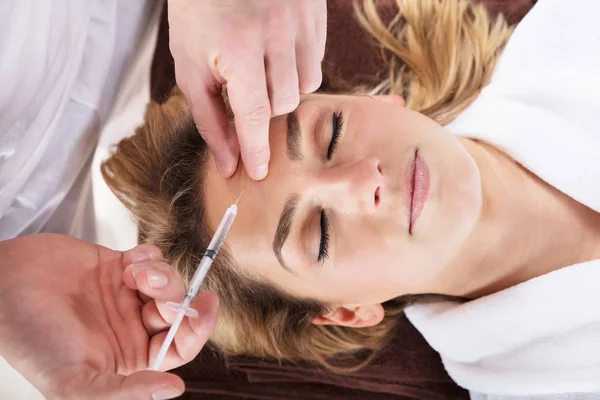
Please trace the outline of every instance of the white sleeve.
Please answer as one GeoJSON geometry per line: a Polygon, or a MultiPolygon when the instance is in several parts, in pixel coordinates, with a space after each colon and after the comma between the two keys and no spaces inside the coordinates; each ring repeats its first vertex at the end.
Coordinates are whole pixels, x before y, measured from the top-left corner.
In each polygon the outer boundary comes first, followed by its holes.
{"type": "Polygon", "coordinates": [[[0,41],[0,81],[2,85],[0,92],[0,138],[36,103],[45,103],[45,97],[52,94],[52,82],[62,79],[69,60],[77,56],[76,52],[82,50],[81,40],[85,39],[86,15],[89,8],[89,0],[83,1],[55,0],[51,2],[24,0],[3,0],[0,4],[0,37],[5,39],[0,41]]]}
{"type": "Polygon", "coordinates": [[[33,172],[54,136],[70,95],[71,89],[76,79],[85,45],[91,0],[54,0],[50,2],[30,0],[0,0],[0,56],[0,81],[2,86],[0,90],[0,217],[4,214],[33,172]]]}

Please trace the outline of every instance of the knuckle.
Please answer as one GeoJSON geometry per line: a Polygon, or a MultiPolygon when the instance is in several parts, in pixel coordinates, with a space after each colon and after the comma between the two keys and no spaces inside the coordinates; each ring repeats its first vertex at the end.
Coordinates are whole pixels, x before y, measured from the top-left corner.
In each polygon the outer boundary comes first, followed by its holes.
{"type": "Polygon", "coordinates": [[[287,26],[285,23],[288,19],[288,10],[286,2],[276,2],[276,3],[265,9],[267,22],[272,26],[285,28],[287,26]]]}
{"type": "Polygon", "coordinates": [[[160,260],[152,260],[143,263],[146,267],[151,269],[153,270],[160,271],[166,273],[170,273],[174,272],[174,267],[171,266],[171,265],[164,261],[160,260]]]}
{"type": "Polygon", "coordinates": [[[298,91],[295,93],[287,94],[280,97],[274,98],[273,102],[272,111],[272,115],[275,116],[286,114],[291,112],[297,108],[299,104],[300,99],[298,91]]]}
{"type": "Polygon", "coordinates": [[[241,117],[243,122],[250,125],[254,126],[263,125],[270,119],[271,113],[271,109],[269,104],[260,104],[260,105],[253,107],[250,112],[243,113],[241,117]]]}
{"type": "Polygon", "coordinates": [[[210,65],[212,69],[222,77],[226,81],[231,77],[234,71],[235,67],[234,57],[233,57],[228,53],[218,53],[220,54],[215,54],[210,57],[210,65]]]}
{"type": "Polygon", "coordinates": [[[268,160],[270,156],[270,151],[268,146],[263,146],[262,144],[256,143],[252,143],[247,150],[247,154],[251,155],[258,163],[262,163],[264,161],[268,161],[268,160]]]}
{"type": "MultiPolygon", "coordinates": [[[[260,47],[260,42],[257,37],[258,33],[256,27],[254,25],[242,20],[241,20],[235,25],[234,25],[224,33],[220,47],[223,51],[223,54],[237,55],[255,51],[260,47]]],[[[231,61],[234,61],[236,58],[232,56],[231,61]]]]}
{"type": "Polygon", "coordinates": [[[206,128],[196,126],[199,133],[208,146],[212,149],[218,148],[223,143],[224,139],[223,134],[218,132],[212,131],[206,128]]]}
{"type": "Polygon", "coordinates": [[[267,12],[267,17],[266,24],[268,28],[269,37],[277,41],[281,39],[286,33],[290,31],[291,24],[290,23],[290,19],[285,6],[283,5],[277,5],[269,8],[267,12]]]}

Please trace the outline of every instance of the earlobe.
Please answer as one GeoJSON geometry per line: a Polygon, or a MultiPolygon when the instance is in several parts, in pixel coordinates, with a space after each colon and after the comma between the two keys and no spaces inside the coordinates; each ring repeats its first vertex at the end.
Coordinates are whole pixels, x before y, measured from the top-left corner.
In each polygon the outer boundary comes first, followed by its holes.
{"type": "Polygon", "coordinates": [[[374,304],[370,305],[350,307],[337,307],[336,309],[325,315],[314,318],[312,322],[316,325],[334,325],[358,328],[374,326],[380,323],[384,316],[384,310],[382,304],[374,304]]]}

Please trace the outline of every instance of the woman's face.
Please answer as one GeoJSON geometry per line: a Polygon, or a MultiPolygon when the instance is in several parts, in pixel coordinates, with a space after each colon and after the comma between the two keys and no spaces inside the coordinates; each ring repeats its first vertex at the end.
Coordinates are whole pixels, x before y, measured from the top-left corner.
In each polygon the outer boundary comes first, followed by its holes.
{"type": "Polygon", "coordinates": [[[212,157],[208,160],[206,208],[210,226],[216,228],[226,208],[244,191],[238,205],[238,215],[225,243],[244,272],[274,284],[284,291],[299,297],[317,299],[330,304],[352,307],[380,303],[404,294],[445,293],[444,278],[448,278],[478,220],[481,207],[481,182],[476,164],[457,139],[427,117],[407,109],[398,101],[367,96],[307,95],[295,113],[272,119],[270,130],[271,161],[269,174],[265,180],[258,182],[250,180],[241,166],[232,178],[226,179],[219,174],[212,157]]]}

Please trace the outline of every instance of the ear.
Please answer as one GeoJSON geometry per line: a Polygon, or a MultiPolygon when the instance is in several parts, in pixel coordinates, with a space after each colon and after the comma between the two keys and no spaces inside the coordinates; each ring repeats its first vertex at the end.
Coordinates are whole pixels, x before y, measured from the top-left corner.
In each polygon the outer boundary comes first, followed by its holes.
{"type": "Polygon", "coordinates": [[[402,106],[400,107],[405,107],[406,105],[404,98],[398,95],[394,94],[389,94],[391,95],[378,95],[372,96],[375,98],[381,101],[383,101],[388,103],[392,103],[402,106]]]}
{"type": "Polygon", "coordinates": [[[367,305],[351,307],[338,307],[334,310],[326,315],[314,318],[312,322],[316,325],[337,325],[358,328],[374,326],[380,323],[384,316],[384,310],[382,304],[373,304],[371,305],[367,305]]]}

